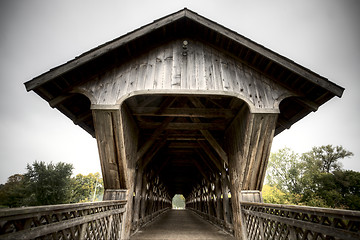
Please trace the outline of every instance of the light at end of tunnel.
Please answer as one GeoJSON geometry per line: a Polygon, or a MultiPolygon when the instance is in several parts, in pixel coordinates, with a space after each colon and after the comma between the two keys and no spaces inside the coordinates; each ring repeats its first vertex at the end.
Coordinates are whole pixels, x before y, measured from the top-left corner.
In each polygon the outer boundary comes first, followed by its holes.
{"type": "Polygon", "coordinates": [[[183,195],[181,194],[175,194],[172,200],[172,209],[185,209],[185,199],[183,195]]]}

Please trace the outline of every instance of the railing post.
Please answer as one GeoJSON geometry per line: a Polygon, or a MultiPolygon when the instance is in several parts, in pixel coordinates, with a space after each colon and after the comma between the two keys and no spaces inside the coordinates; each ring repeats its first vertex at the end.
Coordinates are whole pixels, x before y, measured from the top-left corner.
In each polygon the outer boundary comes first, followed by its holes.
{"type": "Polygon", "coordinates": [[[112,226],[113,220],[113,216],[110,216],[109,219],[109,221],[107,225],[107,231],[108,229],[106,238],[109,239],[110,239],[112,226]]]}
{"type": "Polygon", "coordinates": [[[87,229],[88,223],[85,223],[81,225],[81,230],[79,238],[80,240],[84,240],[85,238],[86,231],[87,229]]]}

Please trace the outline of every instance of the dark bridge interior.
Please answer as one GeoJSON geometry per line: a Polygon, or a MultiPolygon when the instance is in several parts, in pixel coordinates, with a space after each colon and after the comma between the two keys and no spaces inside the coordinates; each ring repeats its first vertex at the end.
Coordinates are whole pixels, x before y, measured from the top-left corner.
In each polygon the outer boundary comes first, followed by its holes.
{"type": "Polygon", "coordinates": [[[157,175],[165,185],[170,196],[177,194],[182,194],[186,197],[191,192],[195,185],[200,183],[202,179],[211,177],[209,173],[214,172],[218,172],[219,167],[222,163],[218,160],[226,155],[223,151],[222,144],[225,132],[240,110],[247,107],[245,103],[239,99],[231,97],[221,96],[186,96],[156,95],[139,95],[126,100],[124,105],[129,109],[140,131],[139,146],[139,152],[143,151],[141,147],[152,141],[152,147],[144,154],[143,163],[157,175]],[[214,148],[214,144],[220,144],[218,148],[214,148]]]}

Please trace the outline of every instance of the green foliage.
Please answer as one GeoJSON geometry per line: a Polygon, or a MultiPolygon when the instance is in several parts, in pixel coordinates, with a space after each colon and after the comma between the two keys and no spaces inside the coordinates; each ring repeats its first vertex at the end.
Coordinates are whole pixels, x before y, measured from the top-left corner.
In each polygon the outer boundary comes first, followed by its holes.
{"type": "Polygon", "coordinates": [[[267,170],[269,174],[267,176],[267,181],[271,186],[276,185],[278,189],[283,192],[300,193],[301,187],[300,178],[302,174],[302,164],[299,160],[299,156],[288,148],[285,148],[278,151],[277,153],[271,154],[270,159],[267,170]]]}
{"type": "Polygon", "coordinates": [[[185,207],[185,199],[183,195],[181,194],[177,194],[173,197],[172,202],[172,208],[175,209],[184,209],[185,207]]]}
{"type": "Polygon", "coordinates": [[[72,164],[60,163],[55,164],[35,161],[32,165],[27,164],[27,171],[25,175],[17,174],[10,176],[6,184],[0,186],[0,207],[13,207],[30,206],[55,204],[74,203],[92,201],[101,201],[104,192],[103,181],[99,173],[85,175],[79,174],[75,177],[71,178],[73,168],[72,164]]]}
{"type": "Polygon", "coordinates": [[[347,157],[353,156],[353,153],[344,149],[342,146],[337,146],[333,147],[332,145],[327,145],[325,146],[317,147],[313,147],[311,151],[302,155],[303,161],[310,165],[308,166],[316,167],[316,170],[322,172],[329,173],[336,170],[341,170],[342,166],[339,160],[344,158],[347,157]]]}
{"type": "Polygon", "coordinates": [[[320,207],[341,208],[347,209],[360,210],[360,172],[342,170],[340,160],[354,154],[346,150],[342,146],[338,146],[326,145],[328,146],[315,147],[309,152],[300,155],[296,154],[288,148],[282,149],[271,155],[267,172],[267,185],[264,186],[263,195],[264,201],[268,202],[277,203],[296,204],[320,207]]]}
{"type": "Polygon", "coordinates": [[[73,167],[72,164],[68,164],[60,162],[56,164],[51,163],[47,164],[47,166],[45,162],[39,162],[35,161],[32,165],[27,164],[27,172],[25,175],[25,179],[28,196],[25,200],[25,205],[48,205],[65,203],[69,203],[70,197],[70,185],[71,183],[70,178],[72,174],[73,167]]]}
{"type": "Polygon", "coordinates": [[[87,175],[78,174],[73,178],[71,180],[71,187],[72,185],[71,192],[71,202],[77,203],[78,202],[86,202],[91,201],[102,200],[102,196],[104,191],[102,178],[101,178],[99,173],[94,173],[96,174],[91,173],[87,175]]]}
{"type": "Polygon", "coordinates": [[[16,174],[9,177],[7,182],[3,185],[1,185],[0,190],[0,205],[4,206],[13,207],[18,207],[22,206],[23,200],[26,197],[25,190],[24,176],[20,174],[16,174]]]}
{"type": "Polygon", "coordinates": [[[286,204],[288,203],[286,199],[286,194],[276,187],[277,186],[264,185],[262,192],[264,202],[267,203],[282,204],[286,204]]]}

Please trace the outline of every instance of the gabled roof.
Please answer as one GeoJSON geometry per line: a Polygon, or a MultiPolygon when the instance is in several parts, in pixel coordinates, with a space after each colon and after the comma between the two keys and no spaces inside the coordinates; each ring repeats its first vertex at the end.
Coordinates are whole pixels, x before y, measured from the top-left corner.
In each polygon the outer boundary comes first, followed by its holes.
{"type": "Polygon", "coordinates": [[[174,39],[186,37],[196,39],[212,46],[236,58],[265,75],[277,83],[299,95],[300,99],[290,99],[283,102],[277,128],[277,134],[316,109],[321,105],[335,96],[341,97],[344,89],[325,78],[274,52],[231,30],[193,12],[186,8],[182,10],[157,20],[136,30],[93,49],[64,64],[57,67],[25,83],[27,91],[34,91],[43,98],[70,118],[77,124],[93,135],[93,128],[89,101],[78,95],[69,94],[74,87],[89,80],[93,76],[137,56],[148,50],[174,39]]]}

